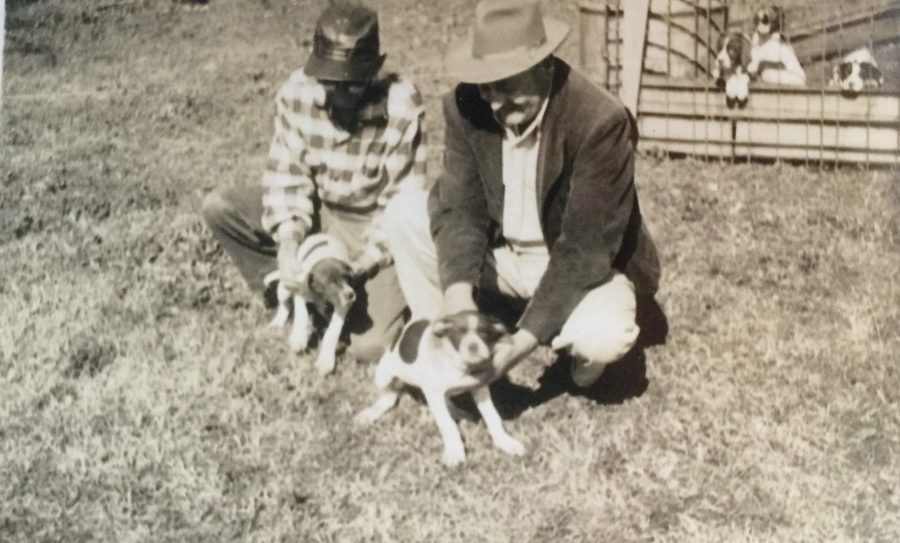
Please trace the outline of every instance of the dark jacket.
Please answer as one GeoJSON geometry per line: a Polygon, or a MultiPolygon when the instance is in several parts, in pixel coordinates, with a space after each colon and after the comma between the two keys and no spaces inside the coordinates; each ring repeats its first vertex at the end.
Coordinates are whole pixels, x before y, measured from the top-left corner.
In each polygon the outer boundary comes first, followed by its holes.
{"type": "MultiPolygon", "coordinates": [[[[659,264],[654,246],[642,224],[634,182],[634,146],[638,138],[635,120],[617,98],[591,82],[554,57],[554,80],[542,127],[537,180],[541,226],[550,254],[550,263],[519,323],[545,344],[556,335],[576,305],[588,291],[609,279],[614,269],[623,270],[641,292],[655,293],[659,277],[659,264]]],[[[446,123],[444,170],[429,196],[429,209],[432,233],[437,247],[440,278],[444,288],[458,281],[478,285],[486,253],[503,240],[501,231],[504,188],[502,178],[502,130],[474,85],[461,84],[443,100],[446,123]]]]}

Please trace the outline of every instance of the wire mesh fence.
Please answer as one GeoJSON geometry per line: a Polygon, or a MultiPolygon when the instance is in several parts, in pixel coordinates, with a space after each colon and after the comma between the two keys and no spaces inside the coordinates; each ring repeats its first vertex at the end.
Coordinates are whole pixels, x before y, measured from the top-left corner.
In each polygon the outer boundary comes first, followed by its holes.
{"type": "Polygon", "coordinates": [[[581,61],[592,77],[616,93],[622,85],[623,65],[640,61],[643,65],[637,111],[644,149],[733,160],[786,160],[818,165],[856,163],[900,167],[900,0],[863,0],[846,4],[805,0],[783,0],[781,7],[741,0],[651,0],[642,58],[625,58],[622,45],[625,33],[623,11],[625,0],[579,2],[581,61]]]}

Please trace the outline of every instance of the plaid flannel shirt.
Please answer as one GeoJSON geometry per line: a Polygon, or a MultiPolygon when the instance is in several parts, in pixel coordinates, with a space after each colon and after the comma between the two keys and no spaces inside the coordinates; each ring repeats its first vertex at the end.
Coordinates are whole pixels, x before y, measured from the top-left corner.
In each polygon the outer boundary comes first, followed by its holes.
{"type": "Polygon", "coordinates": [[[323,205],[371,216],[371,222],[365,233],[365,256],[359,256],[380,267],[389,265],[392,261],[380,223],[384,208],[392,196],[404,188],[426,188],[426,154],[423,100],[413,83],[392,75],[379,82],[377,95],[366,103],[361,111],[359,128],[352,134],[335,125],[329,118],[325,106],[325,89],[313,78],[306,76],[301,69],[293,73],[277,94],[274,133],[262,182],[264,188],[262,225],[271,233],[276,232],[284,221],[300,222],[308,233],[312,224],[313,200],[317,196],[323,205]]]}

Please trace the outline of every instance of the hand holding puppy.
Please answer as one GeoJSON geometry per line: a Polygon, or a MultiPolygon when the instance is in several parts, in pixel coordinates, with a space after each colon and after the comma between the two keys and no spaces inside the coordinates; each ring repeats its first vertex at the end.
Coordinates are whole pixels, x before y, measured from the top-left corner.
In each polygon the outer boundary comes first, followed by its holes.
{"type": "Polygon", "coordinates": [[[520,329],[508,337],[508,341],[501,342],[496,346],[492,359],[492,363],[483,374],[475,373],[476,377],[482,378],[484,383],[489,383],[506,373],[535,350],[539,343],[537,338],[530,332],[524,329],[520,329]]]}
{"type": "MultiPolygon", "coordinates": [[[[538,340],[532,333],[524,329],[520,329],[495,346],[491,364],[472,371],[472,375],[478,379],[482,384],[488,384],[503,375],[523,359],[533,352],[538,345],[538,340]]],[[[462,311],[477,310],[473,295],[473,288],[471,284],[465,283],[457,283],[450,286],[445,290],[442,307],[438,314],[440,316],[452,315],[462,311]]]]}
{"type": "Polygon", "coordinates": [[[280,282],[288,291],[297,292],[302,288],[301,281],[301,263],[298,257],[298,250],[301,241],[305,236],[305,231],[296,223],[292,221],[285,221],[279,225],[276,235],[278,243],[277,261],[278,265],[278,277],[280,282]]]}

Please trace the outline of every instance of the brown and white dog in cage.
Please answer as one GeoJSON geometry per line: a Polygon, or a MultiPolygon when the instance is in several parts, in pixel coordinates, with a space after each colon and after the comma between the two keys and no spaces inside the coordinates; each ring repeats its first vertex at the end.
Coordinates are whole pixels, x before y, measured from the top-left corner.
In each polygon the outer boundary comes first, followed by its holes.
{"type": "Polygon", "coordinates": [[[831,85],[840,87],[842,91],[855,94],[864,90],[881,88],[884,82],[882,73],[875,60],[871,49],[865,46],[857,49],[843,57],[840,62],[833,67],[831,85]]]}
{"type": "MultiPolygon", "coordinates": [[[[278,308],[270,324],[274,327],[283,327],[290,317],[290,302],[293,301],[293,320],[289,341],[291,349],[297,353],[307,348],[314,326],[306,303],[312,303],[321,316],[329,317],[329,323],[319,345],[316,366],[320,373],[325,374],[334,371],[339,339],[347,316],[356,298],[352,271],[345,248],[335,239],[325,234],[313,234],[303,241],[298,250],[301,272],[300,282],[304,290],[297,292],[289,291],[280,281],[277,288],[278,308]]],[[[266,276],[264,281],[267,285],[279,279],[277,270],[266,276]]]]}
{"type": "Polygon", "coordinates": [[[369,407],[359,413],[355,419],[358,424],[365,425],[374,422],[397,404],[403,385],[409,385],[421,389],[443,440],[443,463],[449,467],[465,461],[465,450],[458,427],[449,412],[448,398],[470,390],[495,446],[510,455],[522,455],[525,451],[523,444],[508,434],[494,405],[488,387],[473,376],[473,372],[491,364],[495,352],[504,345],[510,345],[507,327],[501,321],[474,311],[463,311],[433,321],[419,320],[409,323],[391,349],[383,355],[376,368],[375,384],[382,391],[380,397],[369,407]]]}
{"type": "Polygon", "coordinates": [[[793,49],[782,32],[785,24],[785,18],[783,10],[775,5],[758,10],[754,15],[754,30],[751,42],[751,58],[748,68],[749,75],[754,78],[766,83],[788,86],[806,86],[807,79],[804,71],[793,49]]]}
{"type": "Polygon", "coordinates": [[[750,62],[751,42],[744,34],[737,32],[731,32],[720,36],[717,47],[718,51],[712,73],[717,85],[725,90],[727,107],[743,106],[748,102],[750,78],[747,69],[750,62]]]}

